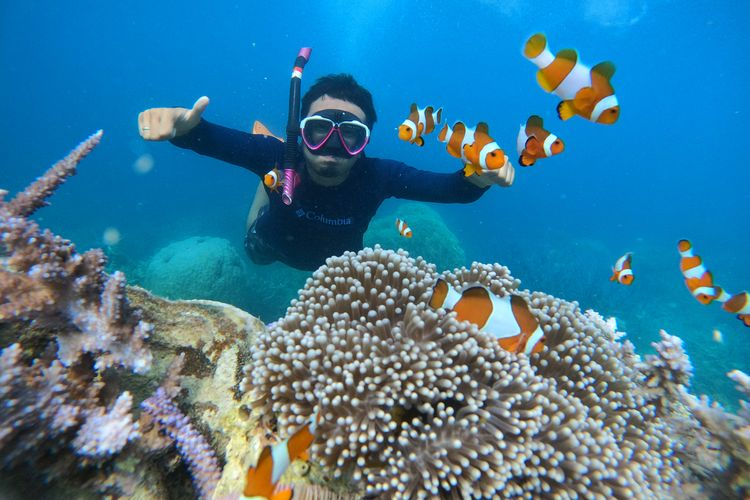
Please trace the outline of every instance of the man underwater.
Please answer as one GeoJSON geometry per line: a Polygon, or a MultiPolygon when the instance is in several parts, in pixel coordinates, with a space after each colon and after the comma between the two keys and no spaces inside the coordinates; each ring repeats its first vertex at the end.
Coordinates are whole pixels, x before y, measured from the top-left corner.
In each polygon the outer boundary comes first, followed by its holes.
{"type": "MultiPolygon", "coordinates": [[[[245,248],[252,261],[261,265],[279,261],[298,269],[313,270],[323,264],[328,257],[362,249],[364,233],[382,202],[389,197],[427,202],[448,203],[470,203],[481,197],[491,185],[510,186],[514,178],[514,168],[507,160],[502,168],[466,177],[461,170],[448,174],[423,171],[393,160],[366,157],[364,151],[377,118],[371,94],[346,73],[321,77],[302,98],[301,116],[302,154],[298,170],[300,177],[291,206],[283,204],[279,190],[271,183],[260,183],[249,214],[245,248]]],[[[274,167],[282,164],[285,144],[273,136],[251,134],[210,123],[201,117],[210,100],[204,96],[197,100],[192,108],[154,108],[141,112],[138,117],[139,131],[144,140],[155,141],[169,140],[177,146],[248,169],[262,178],[274,167]]]]}

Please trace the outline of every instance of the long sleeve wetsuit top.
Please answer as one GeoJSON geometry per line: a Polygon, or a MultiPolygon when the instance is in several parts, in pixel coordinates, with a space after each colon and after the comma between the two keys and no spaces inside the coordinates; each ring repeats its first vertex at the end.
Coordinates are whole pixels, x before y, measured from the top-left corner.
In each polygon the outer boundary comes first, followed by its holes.
{"type": "MultiPolygon", "coordinates": [[[[280,189],[273,192],[266,188],[270,202],[267,211],[259,218],[255,229],[264,242],[276,250],[278,260],[299,269],[312,270],[323,264],[328,257],[363,248],[363,235],[381,203],[389,197],[429,202],[450,203],[467,203],[477,200],[486,190],[466,181],[462,172],[448,174],[423,171],[393,160],[370,158],[363,155],[353,167],[348,177],[342,184],[332,187],[321,186],[310,180],[305,168],[300,168],[301,180],[294,193],[293,203],[289,206],[282,204],[280,189]]],[[[203,120],[187,134],[173,139],[172,143],[180,147],[248,169],[262,178],[272,168],[283,165],[284,144],[273,137],[252,134],[224,127],[203,120]]]]}

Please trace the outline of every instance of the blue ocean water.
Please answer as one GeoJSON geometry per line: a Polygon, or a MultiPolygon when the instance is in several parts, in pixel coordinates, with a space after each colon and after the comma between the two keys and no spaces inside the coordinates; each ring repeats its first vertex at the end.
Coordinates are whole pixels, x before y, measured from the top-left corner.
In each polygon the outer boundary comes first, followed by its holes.
{"type": "MultiPolygon", "coordinates": [[[[222,236],[241,249],[245,216],[258,180],[250,172],[165,145],[141,141],[135,117],[144,109],[157,106],[190,106],[202,94],[213,99],[204,117],[227,126],[247,130],[257,118],[279,133],[285,128],[290,68],[300,46],[314,47],[302,88],[326,73],[349,72],[373,92],[379,116],[368,155],[398,159],[419,168],[450,173],[460,167],[433,137],[422,149],[397,140],[395,132],[413,102],[443,106],[448,121],[489,122],[492,135],[514,160],[517,127],[531,114],[541,114],[548,128],[566,140],[566,152],[529,168],[517,167],[516,183],[509,189],[494,188],[472,205],[434,206],[461,241],[469,261],[502,262],[530,289],[544,291],[614,316],[643,354],[662,328],[683,338],[696,368],[695,388],[730,404],[736,396],[724,374],[735,367],[750,372],[750,330],[716,305],[701,306],[686,291],[678,268],[677,240],[689,237],[721,285],[734,292],[750,288],[750,198],[744,134],[750,109],[747,23],[750,7],[746,2],[619,0],[413,2],[324,0],[315,2],[136,2],[3,2],[0,6],[0,85],[4,118],[0,121],[1,187],[16,192],[96,129],[105,129],[104,142],[81,165],[79,174],[53,196],[52,207],[38,212],[43,225],[76,242],[81,249],[100,246],[105,229],[116,228],[123,239],[108,251],[121,263],[132,268],[167,243],[197,235],[222,236]],[[588,65],[611,59],[618,69],[612,80],[623,110],[615,126],[595,125],[577,117],[563,123],[554,114],[558,99],[535,84],[535,67],[520,54],[524,41],[535,32],[546,32],[552,51],[575,47],[588,65]],[[611,266],[625,251],[634,251],[635,284],[625,287],[608,282],[611,266]],[[133,164],[145,158],[154,163],[149,173],[138,173],[133,164]],[[714,328],[723,332],[723,344],[711,340],[714,328]]],[[[399,203],[389,200],[380,211],[389,214],[399,203]]],[[[268,317],[270,312],[250,308],[252,313],[268,317]]]]}

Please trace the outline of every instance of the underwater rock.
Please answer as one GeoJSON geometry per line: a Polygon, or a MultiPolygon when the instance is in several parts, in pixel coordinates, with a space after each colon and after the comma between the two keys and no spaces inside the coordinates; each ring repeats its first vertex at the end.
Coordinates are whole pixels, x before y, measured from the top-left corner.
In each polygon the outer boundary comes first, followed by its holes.
{"type": "Polygon", "coordinates": [[[465,253],[457,237],[443,221],[439,213],[426,204],[415,202],[401,203],[394,214],[386,216],[379,216],[374,218],[364,236],[365,246],[372,247],[377,244],[384,248],[396,250],[401,248],[416,256],[420,256],[427,261],[435,264],[438,269],[452,269],[467,264],[465,253]],[[413,232],[413,238],[406,238],[400,235],[395,226],[396,217],[406,221],[413,232]]]}
{"type": "Polygon", "coordinates": [[[215,300],[242,306],[246,305],[246,295],[250,287],[246,257],[236,250],[228,240],[215,237],[197,236],[170,243],[157,251],[147,262],[143,275],[143,286],[157,295],[172,299],[198,299],[215,300]]]}

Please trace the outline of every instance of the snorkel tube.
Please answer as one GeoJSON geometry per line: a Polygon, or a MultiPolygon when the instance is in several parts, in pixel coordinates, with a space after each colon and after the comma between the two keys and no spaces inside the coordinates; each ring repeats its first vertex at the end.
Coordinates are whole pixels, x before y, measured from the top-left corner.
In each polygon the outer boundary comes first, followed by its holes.
{"type": "Polygon", "coordinates": [[[282,202],[286,205],[292,205],[294,190],[299,181],[299,176],[296,170],[298,146],[298,139],[300,135],[300,113],[301,83],[302,73],[305,65],[309,60],[312,48],[304,47],[300,50],[295,60],[294,67],[291,77],[289,100],[289,109],[283,166],[284,170],[284,180],[282,196],[282,202]]]}

